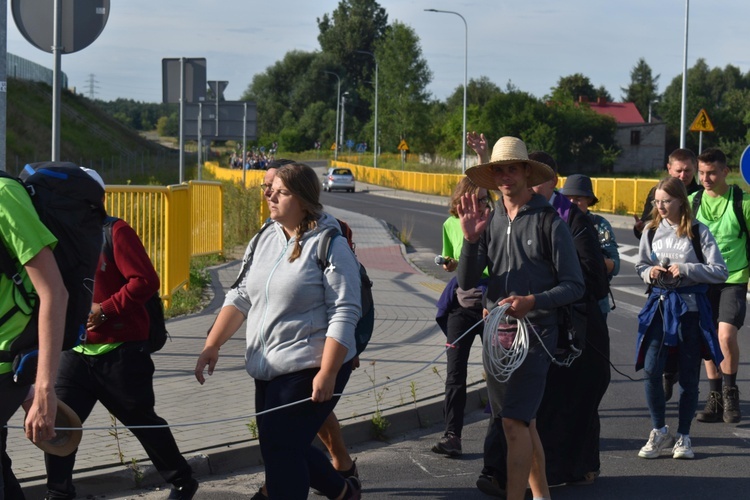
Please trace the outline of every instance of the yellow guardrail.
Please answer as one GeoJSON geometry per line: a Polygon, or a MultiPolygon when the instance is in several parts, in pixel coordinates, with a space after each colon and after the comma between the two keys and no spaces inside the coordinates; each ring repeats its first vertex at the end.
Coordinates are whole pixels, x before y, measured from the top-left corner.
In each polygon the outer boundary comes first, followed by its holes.
{"type": "MultiPolygon", "coordinates": [[[[358,181],[397,189],[442,196],[450,196],[453,190],[462,177],[462,174],[438,174],[380,169],[339,161],[331,161],[331,166],[350,168],[358,181]]],[[[593,190],[600,202],[596,206],[596,211],[621,214],[640,215],[649,190],[659,182],[655,179],[634,179],[592,178],[593,190]]],[[[558,188],[564,184],[565,177],[559,177],[558,188]]]]}
{"type": "Polygon", "coordinates": [[[186,286],[189,280],[190,260],[192,256],[223,252],[223,206],[221,182],[192,181],[188,184],[165,186],[107,185],[105,207],[110,215],[124,219],[132,226],[141,239],[160,277],[161,285],[160,293],[168,306],[174,291],[186,286]]]}
{"type": "MultiPolygon", "coordinates": [[[[210,172],[217,180],[231,181],[244,186],[247,189],[260,189],[259,186],[263,183],[263,179],[265,175],[265,170],[254,170],[228,169],[220,166],[218,162],[214,161],[204,163],[204,171],[210,172]]],[[[261,199],[259,214],[259,228],[263,223],[270,215],[267,205],[263,199],[261,199]]]]}

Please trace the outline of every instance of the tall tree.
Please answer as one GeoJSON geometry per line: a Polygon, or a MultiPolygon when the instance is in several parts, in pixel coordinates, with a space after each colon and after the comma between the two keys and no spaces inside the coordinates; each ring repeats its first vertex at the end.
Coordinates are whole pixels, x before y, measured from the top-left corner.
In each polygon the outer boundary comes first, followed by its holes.
{"type": "Polygon", "coordinates": [[[591,82],[589,78],[580,73],[575,74],[563,77],[558,80],[557,86],[552,88],[552,100],[557,101],[570,101],[568,100],[578,101],[581,96],[590,101],[595,101],[597,97],[597,91],[591,82]]]}
{"type": "MultiPolygon", "coordinates": [[[[389,150],[395,151],[400,139],[407,139],[409,144],[420,149],[428,127],[428,102],[429,94],[426,89],[432,77],[426,61],[423,56],[418,37],[411,27],[397,21],[390,26],[385,35],[376,45],[375,54],[379,62],[379,143],[384,151],[389,150]]],[[[372,132],[374,124],[372,120],[367,128],[372,132]]]]}
{"type": "MultiPolygon", "coordinates": [[[[483,106],[493,97],[501,92],[500,88],[486,76],[482,76],[476,79],[470,77],[467,88],[467,105],[472,105],[483,106]]],[[[463,102],[463,85],[459,85],[451,95],[447,98],[446,102],[448,109],[452,111],[458,108],[462,110],[463,102]]]]}
{"type": "MultiPolygon", "coordinates": [[[[317,19],[319,30],[318,40],[324,54],[344,67],[350,89],[356,89],[357,93],[362,93],[367,89],[374,89],[375,62],[372,56],[357,51],[365,51],[374,53],[376,44],[385,34],[388,27],[388,17],[386,11],[374,0],[341,0],[332,14],[324,14],[322,18],[317,19]]],[[[358,105],[357,96],[352,95],[353,112],[360,122],[365,122],[370,119],[368,106],[358,105]]]]}
{"type": "Polygon", "coordinates": [[[642,116],[648,118],[649,104],[657,100],[658,94],[658,82],[660,75],[653,76],[651,67],[646,63],[645,58],[640,58],[630,73],[631,81],[629,85],[620,89],[624,92],[622,98],[624,102],[633,102],[642,116]]]}

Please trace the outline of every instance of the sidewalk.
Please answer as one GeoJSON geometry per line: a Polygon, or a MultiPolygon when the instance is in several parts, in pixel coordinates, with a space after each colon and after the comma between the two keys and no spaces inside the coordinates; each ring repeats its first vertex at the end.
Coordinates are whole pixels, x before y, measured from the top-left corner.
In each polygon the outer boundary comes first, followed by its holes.
{"type": "MultiPolygon", "coordinates": [[[[403,247],[390,233],[383,222],[363,215],[327,207],[330,213],[347,221],[353,229],[359,257],[374,283],[376,322],[372,340],[361,358],[361,368],[353,373],[344,396],[336,408],[347,442],[351,444],[372,439],[372,415],[379,410],[389,423],[386,435],[441,421],[445,368],[443,356],[445,338],[434,321],[436,301],[444,286],[443,282],[423,274],[405,260],[403,247]]],[[[257,442],[247,425],[254,408],[254,385],[244,368],[245,326],[224,346],[214,375],[202,387],[195,381],[193,371],[197,357],[202,348],[207,330],[222,302],[224,290],[233,282],[239,269],[239,261],[235,261],[210,270],[216,294],[206,312],[168,321],[172,341],[152,357],[157,369],[154,381],[158,413],[171,424],[178,444],[199,475],[224,472],[261,463],[257,442]]],[[[137,459],[144,472],[142,485],[161,484],[161,479],[153,470],[138,441],[123,427],[114,428],[108,412],[98,404],[85,424],[86,430],[78,453],[75,478],[79,498],[132,488],[135,484],[133,472],[120,464],[120,456],[126,465],[137,459]]],[[[42,452],[25,439],[20,429],[10,429],[8,446],[16,474],[22,482],[28,498],[42,498],[45,473],[42,452]]],[[[467,410],[480,406],[478,393],[483,387],[480,343],[474,343],[469,368],[470,397],[467,410]]],[[[8,425],[22,425],[22,417],[18,412],[8,425]]]]}

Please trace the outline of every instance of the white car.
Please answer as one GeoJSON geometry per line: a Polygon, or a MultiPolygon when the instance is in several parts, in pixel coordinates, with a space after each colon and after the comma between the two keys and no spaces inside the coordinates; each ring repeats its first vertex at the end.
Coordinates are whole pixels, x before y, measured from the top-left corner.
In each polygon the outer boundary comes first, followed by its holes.
{"type": "Polygon", "coordinates": [[[324,176],[322,184],[324,191],[331,191],[337,189],[349,192],[355,192],[355,177],[349,168],[330,168],[322,175],[324,176]]]}

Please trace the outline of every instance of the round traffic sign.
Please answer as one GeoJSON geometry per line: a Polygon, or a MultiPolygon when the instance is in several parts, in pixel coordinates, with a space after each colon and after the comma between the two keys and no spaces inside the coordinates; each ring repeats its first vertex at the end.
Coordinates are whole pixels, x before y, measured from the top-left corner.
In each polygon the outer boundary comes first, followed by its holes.
{"type": "MultiPolygon", "coordinates": [[[[61,41],[60,54],[66,54],[73,53],[89,46],[101,34],[108,20],[110,5],[110,0],[77,0],[71,1],[59,2],[61,25],[61,41]]],[[[11,7],[14,20],[18,29],[27,41],[39,49],[49,53],[53,53],[54,37],[54,1],[44,0],[12,0],[11,7]]]]}
{"type": "Polygon", "coordinates": [[[750,184],[750,144],[744,151],[741,156],[740,163],[740,172],[742,176],[746,183],[750,184]]]}

